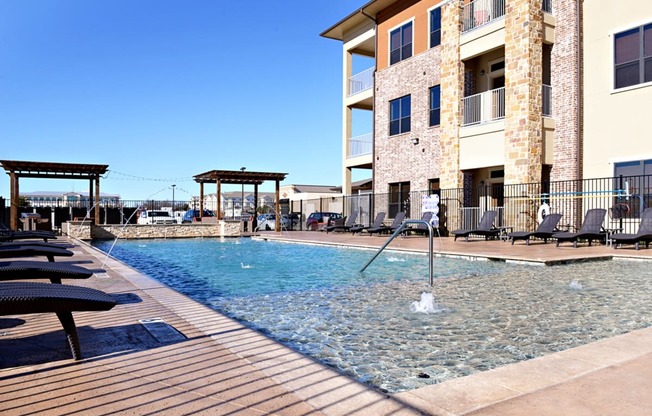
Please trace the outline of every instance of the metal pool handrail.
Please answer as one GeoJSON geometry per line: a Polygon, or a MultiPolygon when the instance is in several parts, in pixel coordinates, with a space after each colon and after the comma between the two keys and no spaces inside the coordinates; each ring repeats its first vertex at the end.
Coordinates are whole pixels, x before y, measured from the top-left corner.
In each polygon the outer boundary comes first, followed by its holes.
{"type": "Polygon", "coordinates": [[[365,265],[360,271],[360,273],[364,272],[365,270],[378,256],[391,242],[393,239],[404,231],[407,225],[414,224],[422,224],[426,225],[428,230],[429,236],[429,282],[432,287],[434,283],[433,276],[433,228],[431,224],[427,221],[423,220],[407,220],[403,222],[378,251],[365,265]]]}

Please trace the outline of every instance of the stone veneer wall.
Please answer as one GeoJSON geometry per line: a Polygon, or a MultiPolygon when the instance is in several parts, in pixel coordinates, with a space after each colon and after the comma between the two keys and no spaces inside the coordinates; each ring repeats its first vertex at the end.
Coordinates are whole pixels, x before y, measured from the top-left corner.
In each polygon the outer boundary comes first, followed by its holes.
{"type": "Polygon", "coordinates": [[[239,237],[241,234],[240,228],[241,224],[239,221],[220,221],[219,223],[213,224],[188,224],[166,225],[104,225],[92,226],[88,224],[83,224],[79,222],[67,222],[62,224],[64,234],[84,240],[97,239],[113,239],[117,238],[126,239],[182,238],[213,237],[239,237]]]}
{"type": "Polygon", "coordinates": [[[582,130],[582,119],[581,106],[578,114],[577,98],[581,92],[578,82],[578,75],[581,69],[578,60],[577,51],[579,39],[577,35],[578,25],[577,0],[552,0],[553,14],[556,20],[555,35],[555,41],[551,53],[551,83],[553,90],[552,112],[555,121],[554,144],[554,162],[551,172],[551,181],[579,179],[581,170],[582,143],[578,139],[578,135],[582,130]]]}
{"type": "Polygon", "coordinates": [[[374,114],[375,118],[375,137],[374,188],[378,194],[388,192],[387,183],[410,182],[411,191],[423,191],[428,189],[428,180],[439,177],[439,168],[442,162],[439,142],[440,130],[438,126],[429,126],[430,87],[440,84],[439,70],[441,63],[439,47],[435,47],[376,73],[375,80],[374,114]],[[389,101],[406,96],[411,95],[411,132],[389,136],[389,101]],[[418,137],[419,142],[416,146],[411,140],[418,137]]]}
{"type": "MultiPolygon", "coordinates": [[[[442,165],[440,169],[440,188],[445,189],[459,188],[463,186],[463,175],[459,168],[460,147],[459,132],[461,121],[461,102],[464,90],[464,65],[460,58],[460,36],[462,29],[462,20],[463,0],[453,0],[445,5],[442,9],[441,77],[442,100],[441,107],[441,126],[440,141],[442,165]]],[[[454,213],[451,209],[449,216],[454,213]]]]}
{"type": "Polygon", "coordinates": [[[505,102],[505,185],[540,182],[542,170],[543,153],[541,105],[542,101],[543,60],[543,16],[541,8],[541,0],[508,0],[506,4],[505,29],[505,102]]]}

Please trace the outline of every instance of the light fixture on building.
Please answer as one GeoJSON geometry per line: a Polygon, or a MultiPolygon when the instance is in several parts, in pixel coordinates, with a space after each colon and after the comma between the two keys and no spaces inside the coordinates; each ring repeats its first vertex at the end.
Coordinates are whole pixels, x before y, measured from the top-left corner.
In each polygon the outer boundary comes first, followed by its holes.
{"type": "Polygon", "coordinates": [[[411,138],[411,142],[415,145],[419,144],[419,138],[411,138]]]}
{"type": "Polygon", "coordinates": [[[480,71],[480,76],[484,76],[485,74],[485,70],[483,69],[481,70],[480,71]]]}

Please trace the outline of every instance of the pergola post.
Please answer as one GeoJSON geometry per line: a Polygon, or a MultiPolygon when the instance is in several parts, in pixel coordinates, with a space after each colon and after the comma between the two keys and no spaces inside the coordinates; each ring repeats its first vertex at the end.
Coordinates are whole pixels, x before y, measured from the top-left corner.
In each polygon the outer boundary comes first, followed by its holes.
{"type": "Polygon", "coordinates": [[[258,204],[258,186],[256,183],[254,186],[254,215],[252,227],[252,231],[256,229],[257,225],[257,221],[258,211],[257,212],[258,204]]]}
{"type": "Polygon", "coordinates": [[[89,220],[93,218],[93,213],[94,205],[93,207],[94,193],[93,178],[89,178],[89,191],[88,204],[87,213],[89,220]]]}
{"type": "Polygon", "coordinates": [[[199,215],[200,221],[203,216],[204,204],[204,184],[202,183],[200,183],[200,201],[199,208],[200,212],[199,215]]]}
{"type": "Polygon", "coordinates": [[[276,222],[275,229],[276,233],[281,232],[280,225],[281,220],[280,215],[281,217],[280,208],[280,181],[276,179],[275,184],[275,202],[276,222]]]}
{"type": "Polygon", "coordinates": [[[14,171],[10,171],[10,228],[14,231],[18,229],[18,222],[19,194],[19,185],[18,178],[14,171]]]}
{"type": "Polygon", "coordinates": [[[218,221],[222,219],[221,206],[222,206],[221,201],[221,182],[218,178],[217,181],[217,193],[216,197],[217,201],[217,210],[216,208],[217,213],[217,217],[218,221]]]}
{"type": "Polygon", "coordinates": [[[98,174],[95,178],[95,225],[98,225],[100,222],[100,211],[99,207],[100,201],[100,178],[98,174]]]}

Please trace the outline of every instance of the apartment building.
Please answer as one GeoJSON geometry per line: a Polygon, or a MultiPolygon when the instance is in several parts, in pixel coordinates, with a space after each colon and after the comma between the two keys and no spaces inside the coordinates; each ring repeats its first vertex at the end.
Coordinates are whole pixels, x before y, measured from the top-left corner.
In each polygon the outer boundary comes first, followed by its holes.
{"type": "Polygon", "coordinates": [[[467,189],[485,185],[495,190],[498,199],[503,185],[614,176],[634,171],[652,173],[652,144],[648,144],[644,112],[649,112],[652,94],[652,2],[645,0],[614,1],[544,0],[372,0],[320,34],[343,43],[342,167],[344,193],[350,193],[351,172],[355,169],[372,169],[374,192],[406,197],[412,191],[462,188],[467,189]],[[351,135],[358,111],[373,112],[366,140],[351,135]],[[358,56],[373,59],[371,68],[356,73],[353,63],[358,56]]]}

